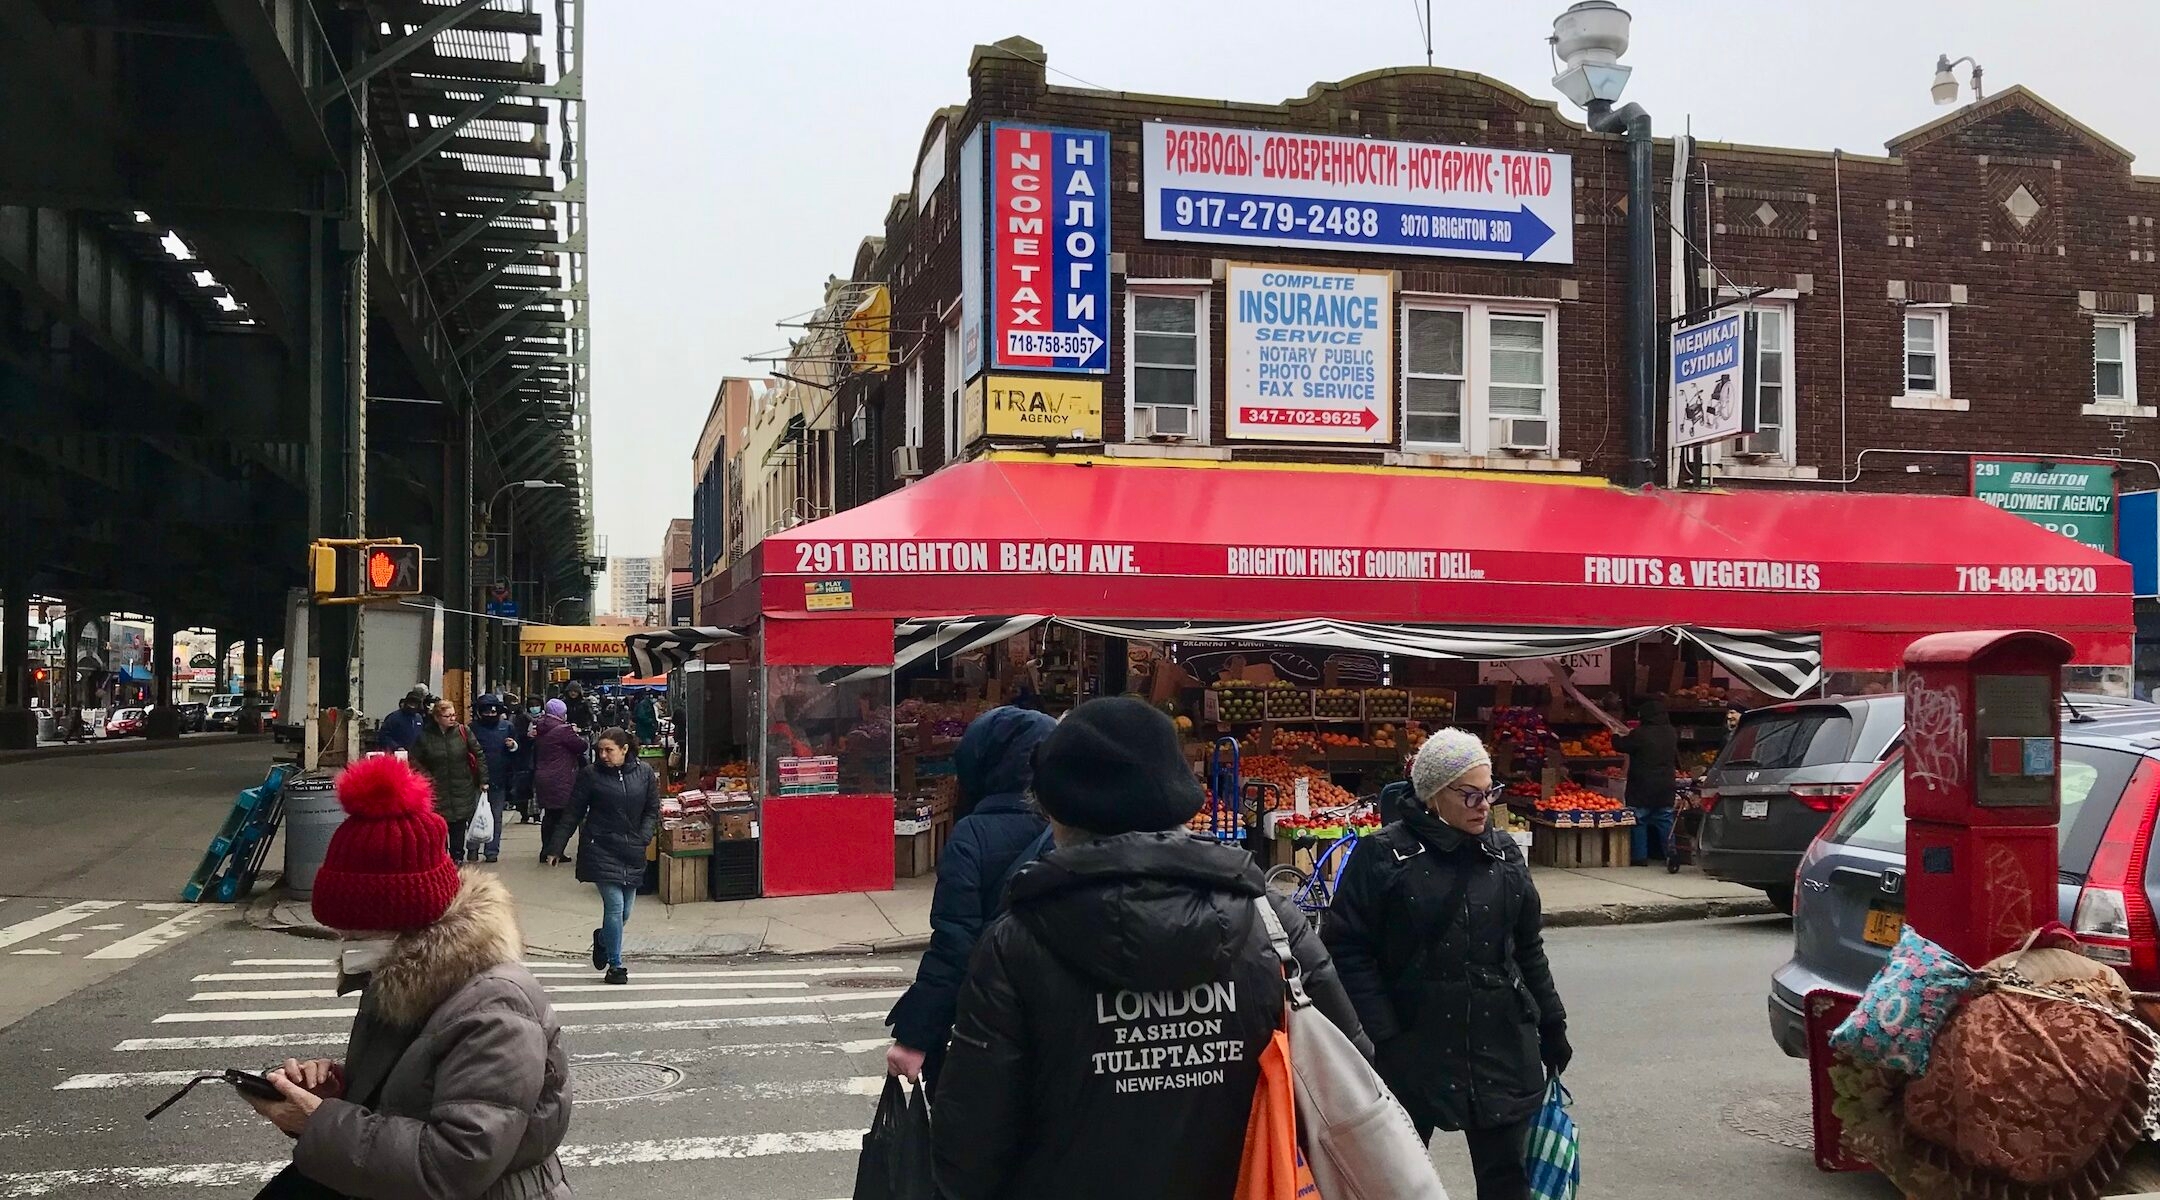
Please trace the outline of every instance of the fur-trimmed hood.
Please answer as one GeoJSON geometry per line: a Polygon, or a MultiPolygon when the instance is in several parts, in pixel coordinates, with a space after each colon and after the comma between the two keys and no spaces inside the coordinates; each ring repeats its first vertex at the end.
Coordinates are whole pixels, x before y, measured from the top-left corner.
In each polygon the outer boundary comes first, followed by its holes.
{"type": "Polygon", "coordinates": [[[521,961],[523,942],[510,892],[496,875],[468,866],[460,871],[460,889],[440,919],[428,926],[399,935],[385,959],[372,971],[368,986],[378,1015],[394,1025],[416,1027],[424,1023],[437,1006],[477,975],[493,966],[521,961]]]}

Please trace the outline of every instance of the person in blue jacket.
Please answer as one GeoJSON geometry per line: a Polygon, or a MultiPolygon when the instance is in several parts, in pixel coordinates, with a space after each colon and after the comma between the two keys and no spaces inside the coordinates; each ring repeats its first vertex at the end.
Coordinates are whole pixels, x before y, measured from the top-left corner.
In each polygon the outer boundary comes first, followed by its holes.
{"type": "Polygon", "coordinates": [[[503,819],[511,789],[512,761],[521,746],[507,717],[505,704],[496,693],[487,693],[480,696],[475,705],[476,718],[471,729],[484,754],[490,786],[487,799],[493,818],[493,834],[483,849],[485,861],[491,863],[499,861],[503,819]]]}
{"type": "Polygon", "coordinates": [[[426,685],[417,684],[401,699],[397,709],[382,720],[377,731],[378,746],[383,751],[411,750],[422,732],[433,697],[426,685]]]}
{"type": "Polygon", "coordinates": [[[957,822],[941,855],[930,915],[932,937],[913,984],[887,1015],[896,1039],[887,1052],[888,1073],[921,1080],[934,1090],[953,1026],[958,999],[977,940],[1002,907],[1005,884],[1013,867],[1048,828],[1027,794],[1032,784],[1034,750],[1057,726],[1046,714],[1005,706],[983,713],[966,729],[954,759],[961,793],[956,804],[957,822]]]}

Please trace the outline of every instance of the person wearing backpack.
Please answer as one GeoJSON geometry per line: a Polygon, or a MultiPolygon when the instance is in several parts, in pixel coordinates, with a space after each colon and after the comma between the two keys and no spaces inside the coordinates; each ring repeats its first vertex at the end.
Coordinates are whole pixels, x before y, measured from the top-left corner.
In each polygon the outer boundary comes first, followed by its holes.
{"type": "Polygon", "coordinates": [[[1051,822],[1056,849],[1012,876],[1006,911],[986,928],[972,957],[935,1103],[932,1159],[946,1200],[1078,1200],[1113,1195],[1165,1200],[1229,1200],[1236,1186],[1261,1055],[1284,1019],[1284,975],[1254,901],[1265,898],[1285,930],[1306,990],[1329,1019],[1366,1052],[1355,1012],[1324,949],[1292,902],[1269,893],[1250,854],[1237,847],[1192,838],[1184,828],[1204,799],[1169,718],[1137,698],[1097,699],[1075,708],[1035,750],[1033,795],[1051,822]]]}
{"type": "Polygon", "coordinates": [[[1329,908],[1322,936],[1365,1029],[1378,1045],[1378,1070],[1425,1138],[1440,1129],[1465,1132],[1480,1200],[1528,1200],[1524,1162],[1529,1129],[1543,1102],[1549,1075],[1557,1076],[1572,1060],[1563,1007],[1543,948],[1540,900],[1526,861],[1512,837],[1490,818],[1498,794],[1487,749],[1473,734],[1444,728],[1425,741],[1411,767],[1417,805],[1375,834],[1359,840],[1329,908]]]}
{"type": "Polygon", "coordinates": [[[435,810],[448,825],[449,852],[454,863],[467,861],[467,832],[482,794],[487,790],[489,779],[484,751],[470,729],[458,721],[455,705],[445,698],[436,702],[408,753],[410,764],[428,778],[433,790],[435,810]]]}

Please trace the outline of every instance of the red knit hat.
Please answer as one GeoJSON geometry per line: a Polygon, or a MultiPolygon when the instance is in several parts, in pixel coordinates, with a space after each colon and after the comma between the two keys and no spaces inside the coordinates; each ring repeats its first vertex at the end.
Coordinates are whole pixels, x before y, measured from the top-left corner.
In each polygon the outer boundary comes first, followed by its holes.
{"type": "Polygon", "coordinates": [[[447,824],[432,808],[432,789],[427,778],[393,755],[366,758],[348,767],[337,780],[337,794],[348,816],[333,833],[312,892],[312,910],[319,923],[340,931],[408,931],[431,925],[443,915],[460,887],[458,869],[449,856],[447,824]]]}

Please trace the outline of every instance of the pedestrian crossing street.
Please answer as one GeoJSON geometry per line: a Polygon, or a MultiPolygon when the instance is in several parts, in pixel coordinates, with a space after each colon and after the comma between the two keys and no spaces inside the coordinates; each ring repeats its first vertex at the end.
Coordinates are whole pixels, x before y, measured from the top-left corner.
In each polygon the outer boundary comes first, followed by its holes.
{"type": "Polygon", "coordinates": [[[228,910],[226,906],[113,900],[75,900],[23,897],[0,897],[0,955],[7,959],[70,958],[101,962],[134,960],[180,940],[209,925],[228,910]]]}
{"type": "MultiPolygon", "coordinates": [[[[575,1116],[562,1156],[581,1194],[670,1196],[676,1181],[747,1200],[820,1200],[849,1193],[861,1140],[883,1086],[884,1015],[913,973],[913,960],[851,959],[808,963],[791,960],[739,965],[633,963],[631,984],[608,986],[585,963],[530,961],[555,1004],[572,1058],[575,1116]],[[579,1083],[617,1064],[661,1064],[681,1073],[680,1081],[653,1095],[615,1100],[583,1092],[579,1083]]],[[[246,1195],[286,1162],[258,1117],[218,1087],[200,1088],[147,1131],[140,1114],[200,1073],[236,1066],[259,1070],[286,1057],[339,1057],[358,998],[334,995],[334,959],[303,955],[227,959],[179,976],[186,990],[147,1002],[99,1061],[73,1063],[34,1084],[51,1090],[50,1119],[0,1128],[0,1200],[18,1197],[246,1195]],[[59,1139],[34,1165],[12,1152],[59,1139]],[[185,1126],[177,1148],[152,1146],[173,1125],[185,1126]]]]}

